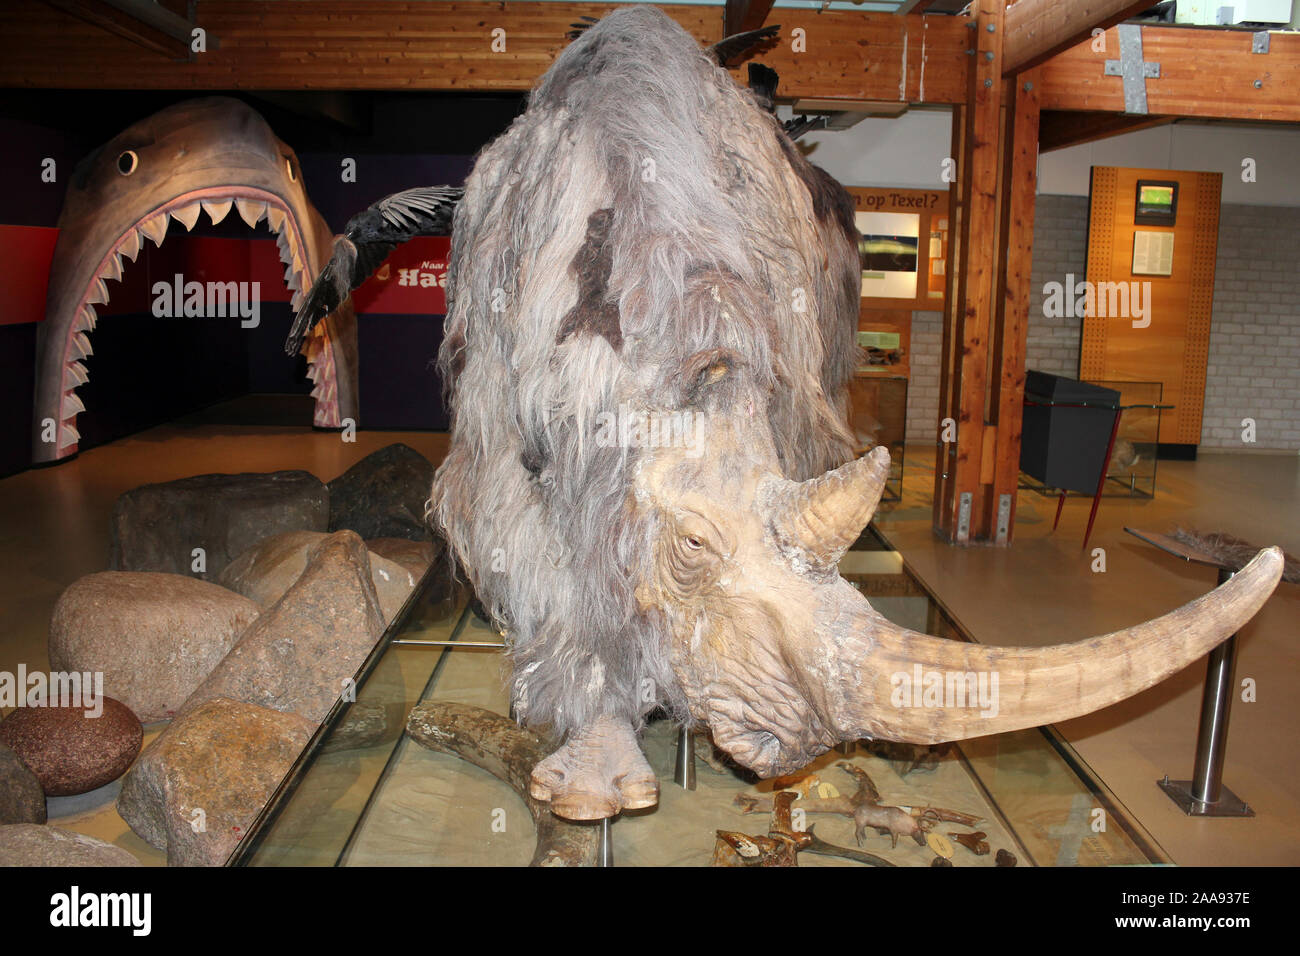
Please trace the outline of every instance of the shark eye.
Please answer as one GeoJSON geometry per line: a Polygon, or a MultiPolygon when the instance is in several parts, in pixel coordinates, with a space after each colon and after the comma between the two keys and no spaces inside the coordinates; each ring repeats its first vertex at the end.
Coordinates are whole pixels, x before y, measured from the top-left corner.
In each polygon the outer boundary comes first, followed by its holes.
{"type": "Polygon", "coordinates": [[[286,157],[286,167],[288,178],[290,182],[296,182],[296,176],[293,165],[292,160],[286,157]]]}
{"type": "Polygon", "coordinates": [[[129,176],[136,170],[139,160],[137,153],[132,150],[125,150],[117,157],[117,168],[119,173],[124,176],[129,176]]]}

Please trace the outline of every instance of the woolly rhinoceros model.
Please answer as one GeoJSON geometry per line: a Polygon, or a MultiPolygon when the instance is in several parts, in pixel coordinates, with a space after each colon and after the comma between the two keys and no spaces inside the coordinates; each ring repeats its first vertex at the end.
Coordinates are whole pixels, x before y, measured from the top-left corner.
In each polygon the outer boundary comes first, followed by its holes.
{"type": "Polygon", "coordinates": [[[435,478],[430,509],[481,599],[509,638],[514,709],[521,722],[550,727],[564,743],[532,771],[532,790],[561,816],[586,820],[656,803],[658,782],[637,746],[636,730],[655,707],[711,732],[717,745],[763,776],[787,773],[841,741],[869,738],[928,743],[1019,729],[1088,713],[1139,692],[1206,653],[1256,612],[1279,578],[1281,554],[1267,550],[1222,588],[1156,621],[1093,640],[1042,648],[989,647],[938,639],[891,624],[837,574],[837,563],[871,517],[889,468],[884,448],[854,461],[844,416],[846,384],[854,368],[859,269],[851,201],[840,186],[804,159],[774,116],[662,12],[643,7],[619,9],[582,34],[539,81],[525,114],[481,155],[463,190],[417,189],[388,198],[354,219],[300,317],[299,331],[366,277],[392,246],[455,202],[448,314],[440,361],[454,411],[450,451],[435,478]],[[964,687],[991,676],[999,693],[993,706],[971,694],[966,706],[925,707],[895,693],[896,675],[917,669],[964,687]]]}

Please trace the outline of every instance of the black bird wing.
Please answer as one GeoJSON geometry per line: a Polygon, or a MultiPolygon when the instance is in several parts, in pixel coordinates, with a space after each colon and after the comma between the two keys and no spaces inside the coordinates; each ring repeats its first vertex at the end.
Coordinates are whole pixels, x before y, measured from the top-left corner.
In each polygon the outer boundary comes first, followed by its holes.
{"type": "Polygon", "coordinates": [[[774,113],[776,105],[775,101],[777,88],[779,81],[779,74],[773,69],[763,64],[751,62],[748,66],[748,86],[760,106],[770,113],[774,113]]]}
{"type": "Polygon", "coordinates": [[[381,265],[393,249],[420,234],[448,234],[455,207],[464,192],[460,187],[438,186],[413,188],[384,197],[349,221],[342,235],[335,239],[332,255],[305,297],[296,315],[285,345],[286,355],[297,355],[306,336],[322,318],[334,310],[381,265]]]}
{"type": "Polygon", "coordinates": [[[571,40],[576,40],[588,29],[593,25],[598,22],[598,18],[584,15],[579,17],[581,22],[570,23],[571,30],[566,33],[566,37],[571,40]]]}
{"type": "Polygon", "coordinates": [[[734,60],[743,59],[774,42],[779,35],[780,25],[778,24],[736,34],[724,38],[707,49],[720,66],[726,66],[734,60]]]}
{"type": "Polygon", "coordinates": [[[805,133],[812,130],[825,128],[827,120],[826,115],[804,116],[794,117],[784,122],[783,127],[791,140],[796,140],[805,133]]]}

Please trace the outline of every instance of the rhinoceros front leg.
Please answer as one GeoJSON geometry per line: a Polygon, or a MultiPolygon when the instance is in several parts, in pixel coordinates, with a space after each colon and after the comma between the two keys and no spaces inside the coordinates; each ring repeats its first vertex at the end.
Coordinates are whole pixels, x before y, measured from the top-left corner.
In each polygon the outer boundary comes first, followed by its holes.
{"type": "Polygon", "coordinates": [[[641,751],[630,722],[613,717],[602,717],[573,734],[561,748],[537,764],[532,772],[530,792],[535,799],[549,801],[554,814],[570,820],[595,820],[613,816],[626,809],[653,807],[658,801],[658,780],[641,751]]]}

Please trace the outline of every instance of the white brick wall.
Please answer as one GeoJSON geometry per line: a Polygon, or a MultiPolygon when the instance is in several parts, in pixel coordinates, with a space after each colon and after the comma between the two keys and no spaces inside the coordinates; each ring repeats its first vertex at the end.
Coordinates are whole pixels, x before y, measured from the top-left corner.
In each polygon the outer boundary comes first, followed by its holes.
{"type": "MultiPolygon", "coordinates": [[[[1257,450],[1300,450],[1300,213],[1294,208],[1224,205],[1221,211],[1219,246],[1201,446],[1207,448],[1247,448],[1257,450]],[[1256,420],[1256,445],[1243,445],[1241,438],[1243,417],[1256,420]]],[[[1048,281],[1064,282],[1067,273],[1083,279],[1086,269],[1088,197],[1039,195],[1036,204],[1031,298],[1027,344],[1027,367],[1077,377],[1082,319],[1044,317],[1042,288],[1048,281]]],[[[936,436],[942,313],[914,311],[908,407],[908,440],[933,442],[936,436]]]]}
{"type": "Polygon", "coordinates": [[[1072,377],[1078,376],[1082,320],[1078,317],[1047,318],[1043,315],[1044,285],[1049,282],[1065,283],[1067,274],[1073,274],[1078,282],[1086,277],[1087,253],[1088,197],[1041,195],[1036,200],[1027,350],[1027,368],[1072,377]]]}
{"type": "Polygon", "coordinates": [[[942,341],[943,312],[917,311],[912,313],[910,372],[908,393],[906,437],[908,441],[931,442],[936,441],[939,394],[939,372],[942,341]]]}
{"type": "Polygon", "coordinates": [[[1223,205],[1221,210],[1212,324],[1201,440],[1202,447],[1211,448],[1300,450],[1300,209],[1282,207],[1223,205]],[[1250,446],[1242,443],[1242,419],[1255,419],[1256,443],[1250,446]]]}

